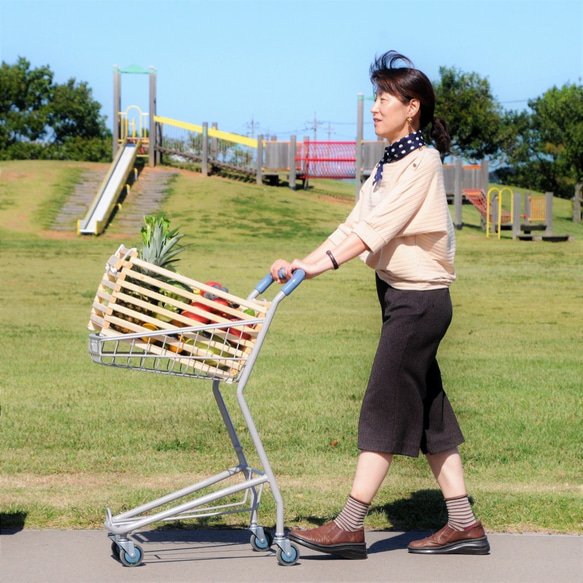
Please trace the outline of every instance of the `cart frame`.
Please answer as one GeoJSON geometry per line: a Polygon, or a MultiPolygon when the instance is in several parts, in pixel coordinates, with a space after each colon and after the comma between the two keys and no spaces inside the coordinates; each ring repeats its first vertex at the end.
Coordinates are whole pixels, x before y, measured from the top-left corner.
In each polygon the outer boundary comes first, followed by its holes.
{"type": "MultiPolygon", "coordinates": [[[[104,525],[112,542],[112,551],[126,567],[136,566],[142,563],[144,550],[129,537],[133,531],[157,522],[198,518],[244,512],[250,512],[250,544],[255,551],[267,550],[275,543],[278,563],[285,566],[295,564],[299,557],[299,549],[286,536],[284,528],[284,503],[278,484],[244,395],[245,388],[274,316],[280,302],[295,290],[305,277],[304,271],[298,270],[269,303],[263,318],[248,318],[240,322],[223,322],[150,331],[133,332],[129,334],[112,331],[106,325],[95,334],[89,334],[89,352],[93,361],[99,364],[178,376],[212,379],[213,394],[236,456],[238,464],[201,481],[116,515],[107,507],[104,525]],[[184,356],[176,348],[176,338],[196,338],[190,343],[200,345],[200,339],[213,344],[208,338],[215,338],[212,334],[220,333],[225,344],[230,332],[237,328],[248,330],[255,325],[260,331],[242,354],[230,349],[236,356],[213,353],[213,368],[206,367],[210,355],[200,355],[195,351],[184,356]],[[221,382],[237,384],[237,402],[261,465],[262,470],[250,467],[221,391],[221,382]],[[258,510],[264,484],[268,484],[276,504],[276,522],[274,535],[258,524],[258,510]],[[239,477],[240,482],[185,501],[201,491],[235,477],[239,477]],[[242,493],[242,500],[216,504],[219,500],[242,493]]],[[[122,246],[106,267],[111,282],[111,264],[116,263],[115,278],[123,269],[123,265],[135,250],[127,250],[122,246]]],[[[266,275],[249,295],[246,301],[255,301],[273,282],[271,275],[266,275]]],[[[112,295],[119,291],[119,286],[106,285],[115,288],[112,295]]]]}

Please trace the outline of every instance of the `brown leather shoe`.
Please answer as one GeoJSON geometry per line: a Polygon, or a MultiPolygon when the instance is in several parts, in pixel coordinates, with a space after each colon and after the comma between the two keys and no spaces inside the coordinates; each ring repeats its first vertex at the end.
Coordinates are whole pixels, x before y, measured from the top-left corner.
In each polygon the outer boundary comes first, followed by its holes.
{"type": "Polygon", "coordinates": [[[367,554],[364,533],[364,528],[353,532],[340,529],[333,521],[320,527],[308,530],[293,530],[288,534],[289,539],[298,543],[306,547],[320,552],[333,554],[343,558],[352,559],[367,559],[367,554]]]}
{"type": "Polygon", "coordinates": [[[484,555],[489,553],[490,547],[482,523],[478,522],[475,525],[462,531],[453,530],[448,524],[439,531],[431,536],[421,540],[410,543],[407,550],[411,553],[434,554],[461,554],[484,555]]]}

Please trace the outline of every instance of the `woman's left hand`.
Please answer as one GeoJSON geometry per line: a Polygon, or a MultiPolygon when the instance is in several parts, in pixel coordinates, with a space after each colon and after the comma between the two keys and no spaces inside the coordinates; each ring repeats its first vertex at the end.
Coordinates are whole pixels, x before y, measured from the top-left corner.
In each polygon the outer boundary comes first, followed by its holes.
{"type": "Polygon", "coordinates": [[[281,284],[286,282],[291,276],[287,276],[288,271],[290,264],[288,261],[281,259],[277,259],[272,265],[270,269],[270,274],[273,280],[281,284]],[[280,272],[283,270],[284,277],[280,277],[280,272]]]}
{"type": "Polygon", "coordinates": [[[308,279],[315,277],[325,271],[325,267],[319,266],[315,263],[306,262],[296,259],[291,263],[282,259],[277,259],[272,265],[270,269],[270,275],[275,281],[281,284],[287,282],[293,276],[293,272],[299,269],[303,270],[306,273],[305,278],[308,279]]]}
{"type": "Polygon", "coordinates": [[[305,279],[309,279],[314,278],[328,270],[326,262],[318,261],[320,262],[307,262],[295,259],[290,265],[288,269],[288,279],[292,277],[293,272],[299,269],[305,271],[305,279]]]}

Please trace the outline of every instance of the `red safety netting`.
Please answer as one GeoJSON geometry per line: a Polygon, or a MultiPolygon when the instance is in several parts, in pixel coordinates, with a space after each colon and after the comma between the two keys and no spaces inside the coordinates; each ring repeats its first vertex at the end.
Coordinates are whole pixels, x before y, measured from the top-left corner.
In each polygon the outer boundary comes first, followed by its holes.
{"type": "Polygon", "coordinates": [[[350,178],[355,178],[356,146],[356,142],[305,141],[297,144],[296,167],[298,174],[306,178],[333,178],[337,179],[350,178]]]}

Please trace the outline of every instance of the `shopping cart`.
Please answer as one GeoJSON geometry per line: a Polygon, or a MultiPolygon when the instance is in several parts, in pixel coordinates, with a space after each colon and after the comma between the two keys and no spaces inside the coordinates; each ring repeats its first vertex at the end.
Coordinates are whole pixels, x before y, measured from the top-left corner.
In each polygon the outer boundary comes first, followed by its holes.
{"type": "Polygon", "coordinates": [[[296,564],[300,550],[285,536],[283,500],[264,448],[244,396],[244,389],[279,303],[301,283],[305,274],[298,270],[270,302],[259,298],[274,281],[268,274],[244,300],[208,283],[204,284],[139,259],[137,251],[122,245],[108,261],[93,303],[89,325],[89,352],[94,362],[104,365],[156,373],[212,380],[212,391],[239,463],[200,482],[116,515],[107,509],[105,522],[114,555],[127,567],[136,566],[143,562],[143,548],[128,537],[130,533],[152,523],[214,516],[243,512],[250,512],[250,544],[254,550],[263,551],[275,544],[278,563],[285,566],[296,564]],[[249,466],[220,389],[220,383],[237,384],[237,401],[262,467],[257,470],[249,466]],[[276,522],[274,535],[258,524],[258,510],[263,487],[267,483],[276,502],[276,522]]]}

